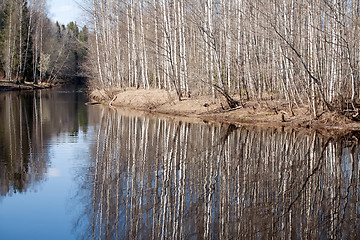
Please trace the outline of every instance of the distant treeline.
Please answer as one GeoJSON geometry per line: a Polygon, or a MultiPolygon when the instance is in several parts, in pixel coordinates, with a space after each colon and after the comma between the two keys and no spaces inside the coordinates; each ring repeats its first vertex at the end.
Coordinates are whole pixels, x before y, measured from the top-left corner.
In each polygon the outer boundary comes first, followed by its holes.
{"type": "Polygon", "coordinates": [[[176,90],[180,98],[189,94],[218,93],[238,93],[242,99],[261,99],[271,96],[285,98],[291,109],[293,105],[308,104],[311,108],[312,113],[316,118],[320,106],[333,110],[343,100],[354,105],[359,96],[360,42],[360,28],[359,0],[340,1],[336,0],[315,0],[311,1],[299,0],[268,1],[252,0],[168,0],[125,0],[87,0],[87,12],[92,21],[93,35],[89,46],[92,75],[96,81],[92,84],[102,87],[118,86],[122,87],[163,88],[176,90]]]}
{"type": "Polygon", "coordinates": [[[72,22],[66,26],[54,23],[47,17],[46,8],[46,0],[0,0],[0,78],[15,81],[30,81],[37,82],[46,81],[51,82],[58,78],[62,78],[66,79],[73,78],[79,75],[81,63],[83,62],[86,54],[85,46],[88,36],[88,30],[85,25],[80,32],[76,23],[72,22]]]}

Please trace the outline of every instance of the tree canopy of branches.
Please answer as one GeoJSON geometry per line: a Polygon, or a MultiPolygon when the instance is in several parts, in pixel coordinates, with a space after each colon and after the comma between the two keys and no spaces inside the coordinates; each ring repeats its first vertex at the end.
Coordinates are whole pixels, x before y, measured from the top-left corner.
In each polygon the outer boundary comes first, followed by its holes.
{"type": "Polygon", "coordinates": [[[359,27],[360,21],[359,0],[342,1],[338,0],[316,0],[312,1],[298,0],[267,1],[255,0],[196,0],[153,0],[149,1],[137,0],[93,0],[88,2],[87,11],[91,20],[92,31],[89,42],[90,57],[89,64],[92,78],[97,80],[92,84],[103,88],[117,86],[122,87],[163,88],[176,91],[180,97],[190,94],[211,94],[216,95],[219,91],[226,94],[238,93],[242,99],[262,99],[270,96],[285,98],[290,106],[306,103],[311,107],[313,116],[317,118],[319,106],[327,106],[330,110],[338,100],[351,102],[354,106],[359,95],[360,50],[359,46],[360,34],[359,27]]]}
{"type": "Polygon", "coordinates": [[[53,22],[47,17],[46,8],[46,0],[8,0],[10,1],[0,0],[0,77],[6,79],[20,82],[25,80],[36,82],[46,81],[51,82],[58,78],[70,79],[76,77],[80,71],[81,61],[85,59],[84,44],[87,39],[87,30],[85,26],[79,33],[78,26],[73,22],[69,23],[66,27],[53,22]]]}

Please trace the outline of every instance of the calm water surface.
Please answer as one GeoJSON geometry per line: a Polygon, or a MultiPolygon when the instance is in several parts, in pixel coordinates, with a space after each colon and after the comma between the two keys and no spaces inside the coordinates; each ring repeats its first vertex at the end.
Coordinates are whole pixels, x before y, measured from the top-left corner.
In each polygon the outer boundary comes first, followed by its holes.
{"type": "Polygon", "coordinates": [[[271,239],[360,239],[360,216],[359,146],[360,133],[334,138],[322,136],[316,133],[272,129],[244,128],[226,125],[196,124],[144,116],[100,106],[85,106],[86,96],[80,90],[54,90],[31,92],[1,92],[0,98],[0,239],[271,239]]]}

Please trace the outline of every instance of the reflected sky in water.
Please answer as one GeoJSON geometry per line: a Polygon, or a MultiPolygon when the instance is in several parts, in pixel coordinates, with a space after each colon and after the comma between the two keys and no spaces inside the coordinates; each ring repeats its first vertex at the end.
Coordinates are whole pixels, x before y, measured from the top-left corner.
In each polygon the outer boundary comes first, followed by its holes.
{"type": "Polygon", "coordinates": [[[100,106],[85,106],[85,94],[78,91],[56,91],[9,93],[0,93],[0,191],[0,239],[222,239],[329,239],[356,239],[359,235],[360,198],[359,177],[359,134],[355,133],[334,138],[322,136],[316,133],[276,129],[263,129],[216,124],[196,124],[144,116],[100,106]]]}
{"type": "Polygon", "coordinates": [[[77,187],[74,176],[78,168],[84,166],[86,159],[90,158],[88,141],[84,132],[79,132],[77,137],[70,136],[67,132],[49,140],[47,148],[49,164],[43,181],[32,188],[26,189],[26,192],[17,194],[11,194],[11,196],[3,198],[0,204],[0,211],[1,215],[0,222],[0,235],[2,239],[71,239],[75,237],[72,232],[73,228],[73,219],[80,213],[80,209],[73,205],[69,205],[73,192],[77,187]]]}
{"type": "Polygon", "coordinates": [[[76,239],[73,232],[74,224],[73,220],[80,212],[81,204],[79,207],[69,204],[77,186],[75,177],[78,170],[84,166],[90,158],[91,139],[94,139],[92,130],[88,130],[83,118],[88,118],[83,95],[75,91],[66,91],[62,91],[24,92],[26,93],[8,92],[0,93],[0,113],[3,127],[0,127],[0,148],[4,149],[0,155],[1,188],[0,205],[0,239],[76,239]]]}

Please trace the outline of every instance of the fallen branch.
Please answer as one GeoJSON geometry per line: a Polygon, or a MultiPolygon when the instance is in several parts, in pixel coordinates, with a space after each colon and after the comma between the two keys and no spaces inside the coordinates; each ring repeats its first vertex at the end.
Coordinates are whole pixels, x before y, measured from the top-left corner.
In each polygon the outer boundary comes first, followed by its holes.
{"type": "Polygon", "coordinates": [[[111,101],[110,100],[109,106],[112,107],[113,102],[117,99],[117,95],[115,95],[111,101]]]}

